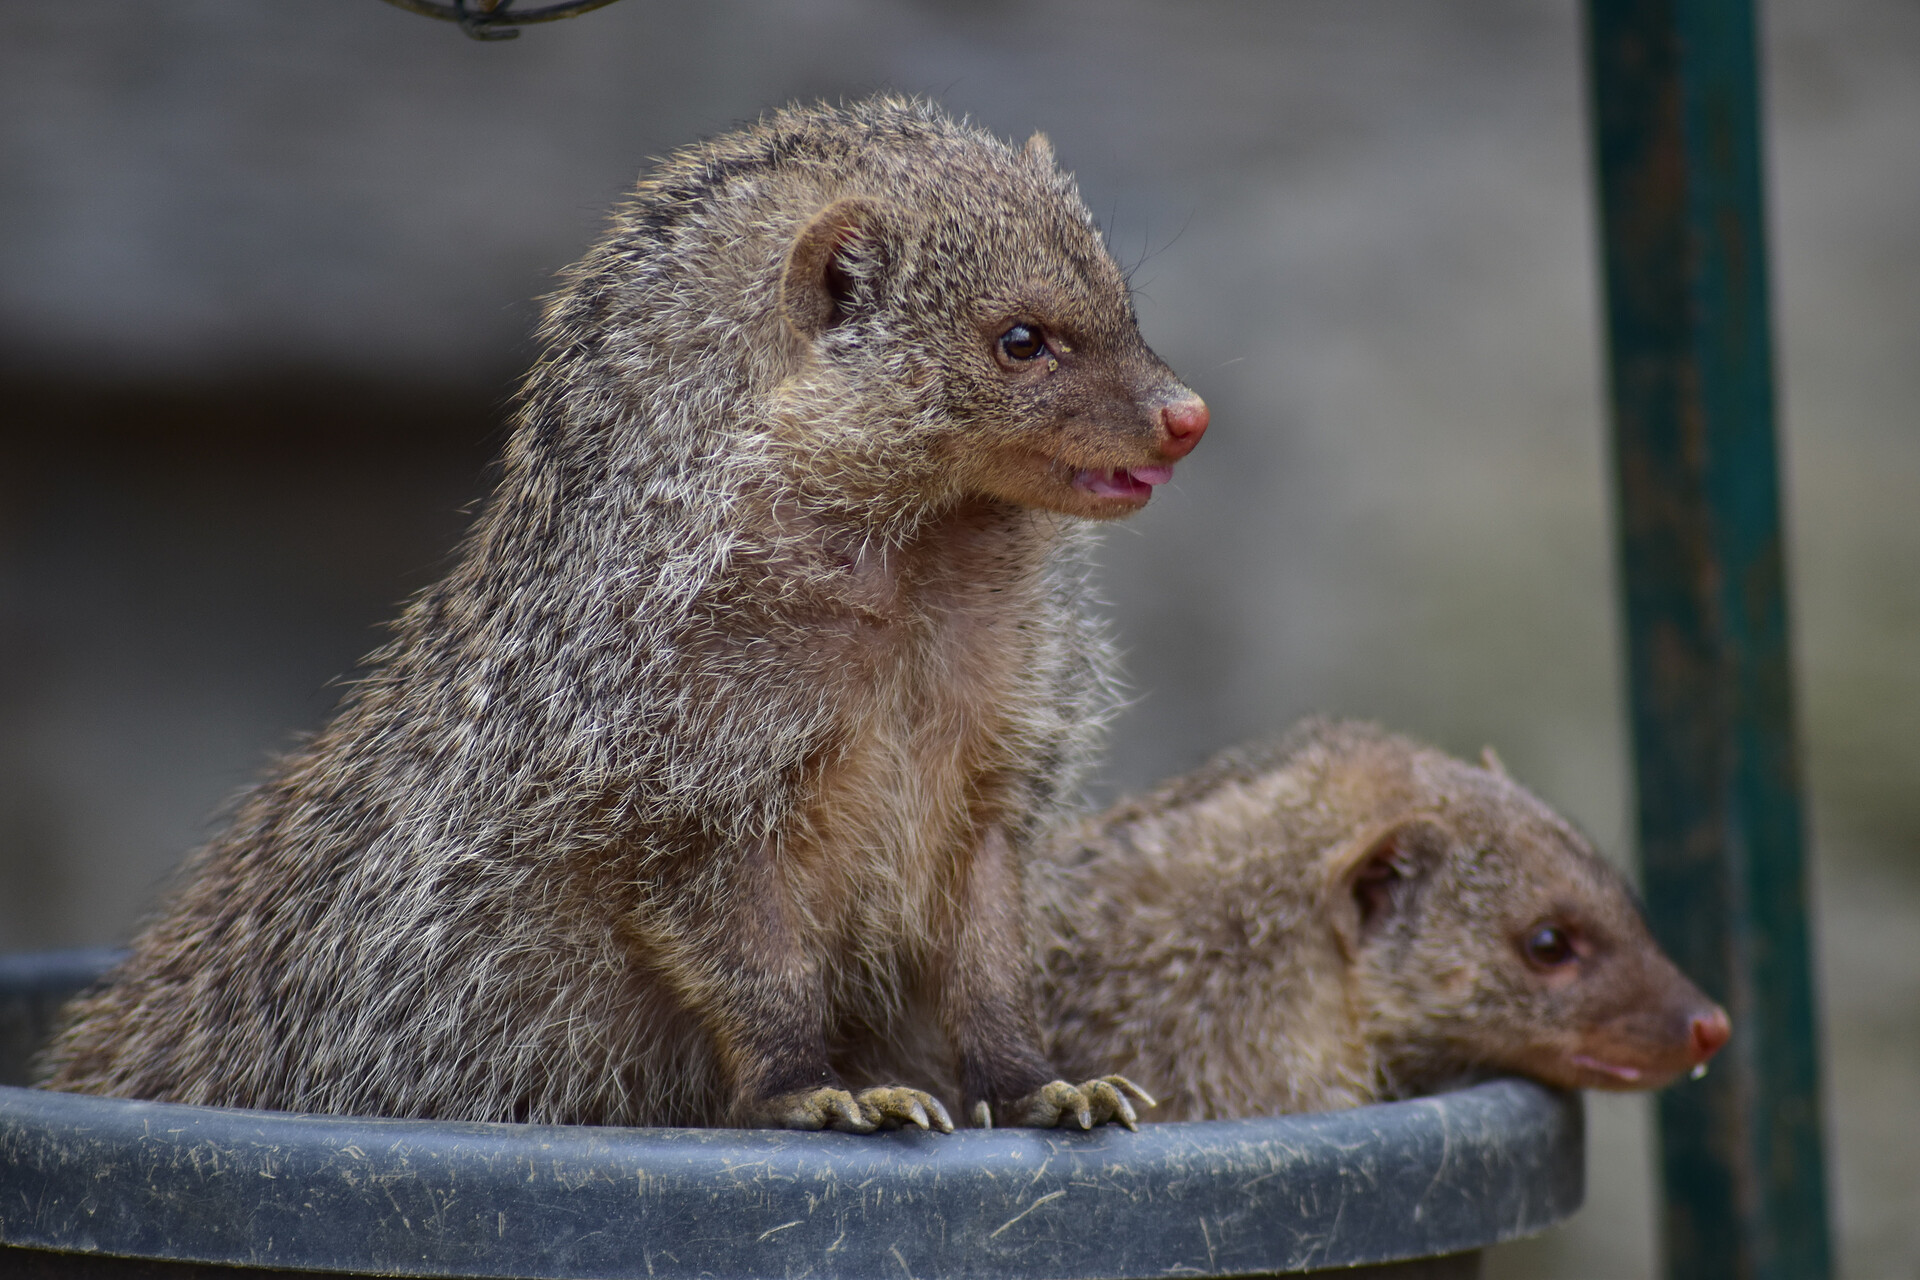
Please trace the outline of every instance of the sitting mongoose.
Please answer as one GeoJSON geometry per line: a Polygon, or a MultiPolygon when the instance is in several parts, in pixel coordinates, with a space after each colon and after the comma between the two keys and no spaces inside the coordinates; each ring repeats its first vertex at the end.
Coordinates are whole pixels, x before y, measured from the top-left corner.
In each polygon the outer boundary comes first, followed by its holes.
{"type": "Polygon", "coordinates": [[[1439,1090],[1492,1073],[1521,1073],[1564,1088],[1653,1089],[1702,1064],[1729,1038],[1728,1016],[1677,970],[1648,933],[1629,886],[1566,822],[1509,777],[1491,752],[1476,766],[1364,723],[1310,720],[1273,745],[1230,750],[1145,797],[1063,829],[1032,871],[1035,944],[1050,1052],[1069,1069],[1093,1061],[1129,1073],[1162,1099],[1154,1119],[1223,1118],[1334,1109],[1439,1090]]]}
{"type": "Polygon", "coordinates": [[[952,1127],[945,1110],[913,1080],[848,1091],[835,1063],[892,1037],[938,1032],[958,1060],[966,1115],[977,1124],[1131,1123],[1143,1095],[1116,1076],[1064,1082],[1039,1046],[1024,924],[1023,863],[1038,833],[1070,803],[1113,701],[1110,646],[1086,609],[1091,524],[1137,511],[1206,430],[1208,410],[1141,341],[1126,281],[1042,135],[1017,150],[919,100],[881,99],[785,110],[659,163],[545,307],[544,354],[528,377],[498,483],[444,580],[412,601],[331,722],[248,794],[103,990],[78,1002],[46,1061],[50,1088],[195,1103],[384,1116],[539,1122],[816,1128],[952,1127]]]}

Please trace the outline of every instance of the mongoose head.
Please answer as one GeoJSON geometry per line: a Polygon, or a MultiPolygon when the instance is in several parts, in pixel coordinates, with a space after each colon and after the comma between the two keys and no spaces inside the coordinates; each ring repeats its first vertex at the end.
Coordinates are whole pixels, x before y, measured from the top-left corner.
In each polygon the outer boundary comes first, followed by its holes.
{"type": "Polygon", "coordinates": [[[1704,1064],[1730,1036],[1728,1015],[1682,975],[1650,935],[1629,885],[1565,821],[1512,780],[1489,751],[1480,767],[1382,735],[1357,763],[1369,791],[1380,770],[1380,753],[1396,754],[1377,816],[1322,862],[1327,909],[1387,1075],[1402,1089],[1425,1090],[1488,1071],[1519,1072],[1565,1088],[1655,1089],[1704,1064]]]}
{"type": "Polygon", "coordinates": [[[1143,506],[1207,429],[1208,409],[1147,346],[1140,336],[1127,282],[1107,251],[1070,177],[1058,170],[1046,139],[1037,134],[1018,152],[921,104],[880,101],[850,108],[864,119],[857,159],[820,188],[819,206],[791,235],[780,286],[781,310],[798,344],[798,368],[787,384],[787,422],[804,422],[809,472],[828,472],[838,494],[883,493],[929,506],[981,499],[1093,518],[1121,517],[1143,506]],[[874,422],[900,425],[877,439],[874,422]]]}

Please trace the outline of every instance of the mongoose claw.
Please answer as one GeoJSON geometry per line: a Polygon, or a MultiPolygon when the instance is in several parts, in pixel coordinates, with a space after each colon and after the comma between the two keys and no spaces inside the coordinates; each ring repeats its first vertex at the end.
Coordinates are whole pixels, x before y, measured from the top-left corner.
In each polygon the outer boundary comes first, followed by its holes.
{"type": "Polygon", "coordinates": [[[881,1126],[878,1112],[870,1113],[853,1094],[842,1088],[828,1086],[779,1095],[768,1099],[752,1112],[745,1123],[750,1127],[808,1130],[834,1129],[848,1132],[869,1133],[881,1126]]]}
{"type": "Polygon", "coordinates": [[[744,1123],[749,1127],[813,1130],[830,1129],[861,1134],[911,1125],[920,1129],[950,1133],[955,1128],[948,1113],[939,1101],[921,1090],[895,1086],[867,1088],[856,1094],[840,1087],[829,1086],[774,1096],[748,1112],[744,1123]]]}
{"type": "Polygon", "coordinates": [[[905,1087],[887,1086],[861,1090],[856,1099],[862,1110],[878,1127],[895,1128],[910,1124],[922,1130],[936,1130],[943,1133],[953,1133],[954,1125],[947,1111],[937,1099],[922,1091],[905,1087]]]}
{"type": "Polygon", "coordinates": [[[1081,1091],[1088,1095],[1094,1113],[1104,1120],[1116,1120],[1131,1131],[1137,1131],[1138,1114],[1133,1104],[1136,1099],[1142,1108],[1153,1108],[1157,1101],[1146,1091],[1123,1076],[1109,1075],[1081,1084],[1081,1091]]]}
{"type": "MultiPolygon", "coordinates": [[[[1087,1130],[1097,1125],[1116,1121],[1131,1130],[1137,1129],[1136,1100],[1143,1108],[1157,1105],[1151,1095],[1122,1076],[1108,1075],[1076,1086],[1064,1080],[1056,1080],[1015,1101],[1000,1108],[1000,1123],[1023,1127],[1074,1127],[1087,1130]]],[[[976,1122],[983,1105],[976,1105],[976,1122]]]]}

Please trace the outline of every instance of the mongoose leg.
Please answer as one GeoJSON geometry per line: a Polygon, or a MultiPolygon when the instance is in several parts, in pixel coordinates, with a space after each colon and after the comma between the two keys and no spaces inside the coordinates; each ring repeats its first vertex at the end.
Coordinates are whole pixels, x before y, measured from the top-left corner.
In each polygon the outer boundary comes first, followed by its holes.
{"type": "Polygon", "coordinates": [[[1138,1118],[1133,1102],[1153,1106],[1153,1097],[1119,1076],[1108,1076],[1077,1086],[1059,1078],[1040,1050],[1025,957],[1027,952],[1018,865],[1003,829],[995,825],[984,832],[963,870],[954,912],[948,984],[943,992],[943,1015],[959,1054],[963,1104],[974,1126],[1052,1127],[1071,1123],[1083,1129],[1115,1120],[1133,1129],[1138,1118]]]}
{"type": "Polygon", "coordinates": [[[829,1064],[824,1033],[826,1003],[817,970],[793,926],[785,886],[770,849],[762,843],[736,864],[726,896],[733,911],[674,913],[685,925],[669,943],[673,952],[705,959],[688,974],[692,1006],[708,1010],[708,1025],[735,1087],[732,1122],[743,1127],[841,1130],[864,1133],[908,1124],[950,1132],[953,1124],[941,1104],[929,1094],[911,1088],[881,1087],[850,1093],[829,1064]]]}
{"type": "Polygon", "coordinates": [[[691,886],[667,886],[645,930],[649,951],[672,960],[664,965],[687,1007],[701,1012],[733,1094],[728,1121],[739,1126],[814,1129],[833,1127],[865,1132],[875,1128],[828,1064],[824,1038],[825,1002],[815,964],[800,943],[772,849],[764,841],[747,850],[729,866],[707,865],[706,875],[722,881],[692,892],[691,886]]]}

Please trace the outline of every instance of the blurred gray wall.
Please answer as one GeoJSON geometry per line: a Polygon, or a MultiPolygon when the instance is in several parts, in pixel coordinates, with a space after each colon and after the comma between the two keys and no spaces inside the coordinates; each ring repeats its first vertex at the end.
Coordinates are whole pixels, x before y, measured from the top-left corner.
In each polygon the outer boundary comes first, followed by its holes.
{"type": "MultiPolygon", "coordinates": [[[[0,949],[122,939],[169,870],[270,753],[319,722],[399,599],[432,579],[480,494],[541,295],[649,158],[788,100],[891,89],[927,93],[1010,137],[1046,129],[1134,276],[1147,338],[1212,403],[1215,426],[1176,484],[1108,538],[1105,583],[1139,699],[1119,726],[1104,792],[1143,784],[1312,709],[1371,716],[1464,753],[1494,742],[1516,774],[1630,861],[1576,7],[1542,0],[1287,0],[1283,3],[659,3],[635,0],[493,45],[370,0],[102,0],[14,7],[0,49],[0,692],[0,949]]],[[[1765,13],[1776,275],[1802,701],[1814,800],[1837,1194],[1848,1273],[1863,1278],[1920,1271],[1920,785],[1920,430],[1920,9],[1899,0],[1803,1],[1765,13]]],[[[1619,1278],[1649,1274],[1651,1217],[1643,1099],[1595,1099],[1592,1207],[1565,1233],[1502,1253],[1495,1273],[1619,1278]]]]}

